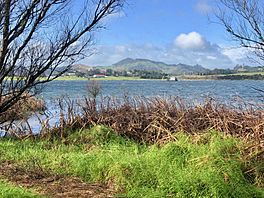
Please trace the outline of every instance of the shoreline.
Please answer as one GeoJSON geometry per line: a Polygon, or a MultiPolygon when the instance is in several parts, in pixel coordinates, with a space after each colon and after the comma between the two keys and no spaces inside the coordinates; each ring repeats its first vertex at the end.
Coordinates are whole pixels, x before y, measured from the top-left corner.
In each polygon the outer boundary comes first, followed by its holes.
{"type": "MultiPolygon", "coordinates": [[[[174,82],[178,82],[176,81],[169,81],[165,79],[149,79],[131,78],[122,78],[124,77],[116,78],[92,78],[90,79],[78,77],[60,77],[54,80],[55,81],[94,81],[92,80],[99,81],[155,81],[174,82]]],[[[193,78],[185,77],[177,77],[178,81],[264,81],[261,79],[225,79],[207,78],[201,78],[191,77],[193,78]]]]}
{"type": "MultiPolygon", "coordinates": [[[[257,80],[259,81],[264,80],[264,74],[260,73],[237,73],[235,74],[228,74],[208,75],[175,75],[176,79],[181,81],[184,80],[184,81],[189,80],[237,80],[257,80]]],[[[89,80],[108,81],[118,81],[122,80],[133,81],[144,81],[148,80],[159,81],[169,81],[166,79],[149,79],[137,77],[129,77],[119,76],[121,77],[110,76],[102,78],[91,78],[72,76],[63,76],[58,78],[54,80],[89,80]]]]}
{"type": "MultiPolygon", "coordinates": [[[[217,75],[185,75],[177,76],[176,74],[177,81],[221,81],[226,80],[239,81],[250,80],[263,81],[264,79],[264,75],[260,74],[249,73],[247,74],[235,74],[221,75],[223,74],[217,75]]],[[[111,76],[102,78],[91,78],[72,76],[61,76],[53,80],[56,81],[93,81],[91,80],[100,81],[166,81],[173,82],[175,81],[164,79],[151,79],[136,77],[126,77],[122,76],[118,77],[111,76]]],[[[44,78],[39,78],[42,79],[46,79],[44,78]]]]}

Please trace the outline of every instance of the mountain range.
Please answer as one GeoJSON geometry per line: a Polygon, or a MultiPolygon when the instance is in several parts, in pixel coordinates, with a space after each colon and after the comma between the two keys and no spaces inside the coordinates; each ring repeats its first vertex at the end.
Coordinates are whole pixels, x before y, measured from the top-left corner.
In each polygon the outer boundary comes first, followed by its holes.
{"type": "Polygon", "coordinates": [[[167,64],[163,62],[159,62],[146,59],[136,59],[126,58],[112,65],[111,68],[117,70],[140,70],[155,71],[159,71],[170,74],[178,75],[187,74],[207,73],[209,70],[205,68],[200,65],[194,65],[194,66],[178,63],[180,64],[167,64]]]}
{"type": "Polygon", "coordinates": [[[180,64],[167,64],[163,62],[159,62],[151,60],[145,59],[138,59],[126,58],[110,66],[98,66],[94,67],[82,65],[78,64],[79,65],[74,65],[71,70],[72,71],[84,72],[84,73],[92,68],[95,69],[111,69],[117,71],[127,71],[138,70],[155,71],[159,71],[164,73],[176,75],[191,74],[206,73],[211,70],[205,68],[200,65],[194,65],[194,66],[178,63],[180,64]]]}

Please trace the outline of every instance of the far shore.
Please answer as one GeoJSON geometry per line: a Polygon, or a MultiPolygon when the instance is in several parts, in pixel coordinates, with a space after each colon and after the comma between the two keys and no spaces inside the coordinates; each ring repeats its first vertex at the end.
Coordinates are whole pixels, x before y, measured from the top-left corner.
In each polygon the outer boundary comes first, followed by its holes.
{"type": "Polygon", "coordinates": [[[161,79],[145,79],[138,77],[127,77],[121,76],[119,77],[111,76],[100,78],[89,78],[85,77],[69,76],[62,76],[60,77],[59,77],[55,80],[63,80],[61,81],[66,80],[92,80],[109,81],[128,80],[133,81],[137,80],[141,81],[148,80],[163,80],[161,79]]]}
{"type": "MultiPolygon", "coordinates": [[[[248,73],[240,73],[228,74],[208,75],[175,75],[176,78],[181,81],[187,81],[212,80],[264,80],[264,72],[250,72],[248,73]]],[[[135,77],[123,76],[115,76],[97,77],[92,77],[88,78],[88,77],[68,76],[61,76],[57,78],[54,80],[59,81],[85,81],[89,80],[108,81],[144,81],[148,80],[159,81],[167,81],[167,79],[155,79],[135,77]]]]}
{"type": "MultiPolygon", "coordinates": [[[[237,74],[229,74],[209,75],[186,75],[176,76],[177,79],[181,81],[190,81],[195,80],[193,81],[200,80],[264,80],[264,73],[239,73],[237,74]]],[[[89,78],[85,77],[69,76],[62,76],[55,79],[58,80],[64,81],[71,80],[89,80],[108,81],[143,81],[148,80],[163,81],[167,81],[167,79],[149,79],[137,77],[132,77],[118,76],[120,77],[111,76],[100,78],[89,78]]]]}

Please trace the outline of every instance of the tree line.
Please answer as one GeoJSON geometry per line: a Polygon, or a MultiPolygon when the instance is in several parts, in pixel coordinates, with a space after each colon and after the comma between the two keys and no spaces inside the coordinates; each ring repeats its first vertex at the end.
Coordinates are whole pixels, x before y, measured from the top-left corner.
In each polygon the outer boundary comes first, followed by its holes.
{"type": "Polygon", "coordinates": [[[138,70],[128,70],[130,71],[123,70],[105,69],[93,68],[95,69],[91,69],[84,72],[85,71],[73,71],[74,74],[78,77],[85,77],[87,78],[92,77],[95,75],[101,74],[104,75],[108,76],[112,76],[119,77],[117,76],[132,77],[138,77],[144,79],[161,79],[168,78],[169,75],[161,71],[156,71],[138,70]]]}

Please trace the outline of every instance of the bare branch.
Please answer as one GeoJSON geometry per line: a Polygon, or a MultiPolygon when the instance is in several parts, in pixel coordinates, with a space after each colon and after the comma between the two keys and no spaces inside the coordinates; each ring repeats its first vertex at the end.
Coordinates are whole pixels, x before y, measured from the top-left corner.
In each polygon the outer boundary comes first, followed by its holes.
{"type": "Polygon", "coordinates": [[[264,54],[264,9],[263,11],[264,6],[264,2],[260,0],[219,0],[218,9],[216,16],[219,20],[219,21],[225,28],[232,38],[240,44],[240,46],[247,48],[252,49],[259,58],[263,60],[264,54]]]}
{"type": "Polygon", "coordinates": [[[120,11],[124,4],[124,0],[84,0],[80,1],[66,0],[2,0],[0,3],[0,114],[4,113],[18,101],[24,93],[28,92],[33,94],[38,90],[40,86],[55,79],[67,71],[73,63],[85,57],[86,52],[93,44],[93,33],[100,28],[103,27],[101,23],[104,18],[116,12],[120,11]],[[8,96],[6,100],[2,100],[3,96],[8,96]],[[83,7],[76,4],[83,4],[83,7]]]}

